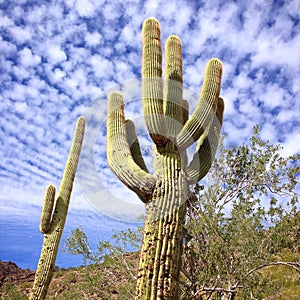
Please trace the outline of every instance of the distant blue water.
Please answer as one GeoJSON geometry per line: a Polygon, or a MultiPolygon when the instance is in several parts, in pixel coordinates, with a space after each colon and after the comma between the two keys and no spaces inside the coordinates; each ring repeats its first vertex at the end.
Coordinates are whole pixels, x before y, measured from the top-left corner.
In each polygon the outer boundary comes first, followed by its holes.
{"type": "MultiPolygon", "coordinates": [[[[31,216],[13,215],[4,215],[0,214],[0,260],[5,261],[13,261],[20,267],[25,269],[28,268],[32,270],[36,269],[38,262],[43,240],[43,236],[39,230],[39,224],[40,212],[36,211],[31,216]]],[[[99,213],[75,211],[71,211],[68,215],[56,261],[56,265],[61,268],[65,268],[82,265],[82,257],[64,253],[62,249],[63,242],[71,235],[71,231],[81,226],[86,234],[92,248],[96,249],[97,245],[100,240],[109,240],[112,234],[112,230],[119,231],[129,228],[134,229],[138,225],[134,224],[116,221],[104,216],[99,213]]]]}

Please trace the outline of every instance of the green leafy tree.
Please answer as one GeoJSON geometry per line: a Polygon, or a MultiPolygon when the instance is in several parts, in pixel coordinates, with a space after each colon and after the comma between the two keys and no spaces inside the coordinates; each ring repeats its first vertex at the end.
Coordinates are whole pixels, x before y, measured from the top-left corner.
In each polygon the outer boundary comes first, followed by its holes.
{"type": "MultiPolygon", "coordinates": [[[[83,228],[79,227],[72,231],[71,236],[66,239],[64,243],[64,251],[76,255],[81,255],[84,264],[93,264],[97,265],[101,264],[108,267],[108,272],[114,272],[122,275],[119,281],[122,279],[124,289],[118,291],[120,299],[133,299],[137,276],[138,251],[142,241],[142,232],[143,228],[141,225],[136,231],[129,228],[125,231],[114,232],[111,237],[110,241],[100,241],[96,249],[93,250],[85,233],[83,228]]],[[[119,276],[106,276],[107,280],[102,280],[100,287],[98,282],[94,282],[94,270],[90,270],[91,274],[87,274],[88,281],[93,282],[93,289],[88,290],[88,286],[86,292],[95,292],[96,289],[99,295],[105,295],[107,290],[111,289],[118,283],[115,279],[119,276]]],[[[106,277],[103,273],[101,277],[106,277]]]]}
{"type": "Polygon", "coordinates": [[[272,145],[267,141],[263,141],[260,137],[256,126],[249,145],[233,146],[228,149],[221,148],[220,155],[214,164],[207,178],[206,186],[196,185],[188,207],[188,217],[186,223],[186,241],[184,253],[183,274],[183,293],[187,299],[233,299],[238,295],[244,299],[259,299],[267,294],[267,284],[262,283],[260,273],[264,268],[274,265],[282,265],[300,271],[299,261],[276,261],[274,255],[286,247],[295,252],[299,242],[299,215],[298,210],[299,198],[297,194],[297,176],[299,176],[299,155],[293,155],[285,158],[280,155],[281,147],[272,145]]]}

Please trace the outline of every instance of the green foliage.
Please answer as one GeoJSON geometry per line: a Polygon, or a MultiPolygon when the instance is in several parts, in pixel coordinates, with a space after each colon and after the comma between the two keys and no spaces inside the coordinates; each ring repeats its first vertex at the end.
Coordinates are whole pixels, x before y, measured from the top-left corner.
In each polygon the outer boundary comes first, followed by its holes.
{"type": "MultiPolygon", "coordinates": [[[[296,252],[299,234],[299,216],[298,212],[299,198],[296,192],[297,188],[297,177],[299,173],[299,155],[293,155],[285,158],[280,155],[281,147],[272,145],[260,138],[257,127],[255,127],[249,145],[233,146],[228,149],[221,148],[220,156],[213,166],[208,176],[206,188],[196,185],[190,201],[186,226],[188,241],[185,246],[183,271],[184,273],[183,288],[188,299],[196,299],[201,294],[207,297],[226,297],[231,300],[237,295],[244,294],[245,299],[259,296],[264,290],[268,282],[262,282],[258,271],[264,267],[273,263],[273,255],[287,247],[296,252]]],[[[285,267],[295,267],[296,262],[286,263],[285,267]]],[[[300,272],[300,264],[297,267],[300,272]]]]}
{"type": "Polygon", "coordinates": [[[74,255],[81,255],[83,258],[83,262],[86,266],[87,263],[99,264],[114,259],[127,253],[129,250],[133,252],[138,250],[140,246],[142,239],[142,227],[140,227],[135,231],[129,228],[125,231],[113,232],[111,239],[111,241],[100,241],[96,251],[92,251],[87,237],[81,226],[72,231],[71,236],[66,239],[64,243],[63,251],[67,252],[74,255]]]}
{"type": "Polygon", "coordinates": [[[89,262],[100,263],[100,262],[103,258],[104,257],[99,257],[99,258],[94,254],[90,248],[87,237],[85,233],[81,227],[72,230],[72,235],[69,237],[67,239],[64,243],[64,247],[63,251],[68,252],[73,255],[82,255],[83,257],[83,262],[85,265],[89,262]]]}
{"type": "Polygon", "coordinates": [[[116,285],[116,282],[121,280],[125,281],[118,290],[119,299],[133,299],[136,282],[138,249],[139,249],[142,239],[142,233],[143,227],[140,227],[135,231],[129,228],[125,231],[114,232],[111,237],[111,241],[100,241],[96,251],[92,251],[87,237],[82,228],[80,227],[72,231],[72,235],[65,240],[64,247],[64,251],[76,255],[82,255],[84,264],[92,263],[95,269],[99,265],[101,265],[112,274],[116,276],[105,276],[105,274],[99,274],[99,271],[89,271],[85,273],[85,280],[87,283],[86,290],[96,289],[100,294],[102,289],[106,291],[116,285]],[[127,254],[129,250],[135,252],[131,254],[127,254]],[[117,274],[122,274],[121,278],[115,275],[117,274]],[[100,283],[102,287],[99,291],[99,283],[100,283]]]}
{"type": "Polygon", "coordinates": [[[9,283],[4,286],[5,289],[4,290],[5,295],[2,296],[1,299],[6,300],[12,300],[10,299],[19,300],[25,300],[28,298],[23,293],[19,291],[15,288],[14,284],[9,283]]]}

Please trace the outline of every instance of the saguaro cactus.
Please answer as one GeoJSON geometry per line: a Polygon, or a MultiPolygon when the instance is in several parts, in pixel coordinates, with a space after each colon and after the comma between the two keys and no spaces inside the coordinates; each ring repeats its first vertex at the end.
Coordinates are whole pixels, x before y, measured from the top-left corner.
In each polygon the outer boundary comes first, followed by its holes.
{"type": "Polygon", "coordinates": [[[54,212],[53,210],[55,199],[55,188],[53,185],[49,185],[46,190],[40,223],[40,230],[44,235],[44,239],[37,269],[35,275],[34,284],[29,299],[45,299],[48,287],[50,283],[59,245],[66,219],[75,175],[83,141],[85,128],[85,119],[81,116],[77,122],[72,144],[57,197],[54,212]]]}
{"type": "Polygon", "coordinates": [[[204,80],[197,106],[189,118],[188,103],[182,97],[182,56],[180,39],[176,36],[171,36],[166,40],[165,53],[166,57],[165,61],[164,88],[162,78],[162,52],[160,38],[160,27],[158,21],[153,18],[148,18],[143,25],[142,89],[142,100],[145,122],[150,136],[154,143],[154,171],[152,175],[148,172],[142,157],[133,122],[125,119],[123,98],[121,94],[116,92],[110,95],[108,101],[107,134],[107,157],[110,168],[126,186],[133,190],[146,205],[146,215],[136,292],[136,299],[178,299],[178,283],[181,260],[183,237],[183,228],[186,212],[186,201],[189,197],[190,186],[203,178],[208,171],[214,158],[223,116],[224,105],[223,100],[219,97],[222,71],[222,63],[217,59],[211,59],[206,66],[204,80]],[[198,144],[195,154],[190,163],[188,163],[186,149],[198,140],[198,144]]]}

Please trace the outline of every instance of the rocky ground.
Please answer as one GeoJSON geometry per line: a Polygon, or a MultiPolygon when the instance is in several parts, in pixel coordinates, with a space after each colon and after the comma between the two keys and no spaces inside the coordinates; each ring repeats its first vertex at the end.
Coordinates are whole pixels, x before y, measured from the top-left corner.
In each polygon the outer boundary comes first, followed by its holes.
{"type": "Polygon", "coordinates": [[[33,282],[34,278],[35,272],[28,270],[30,269],[25,269],[25,270],[18,267],[15,263],[11,262],[6,262],[0,261],[0,288],[4,283],[9,282],[11,283],[16,282],[20,283],[27,282],[33,282]]]}

